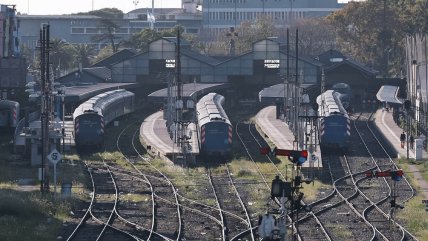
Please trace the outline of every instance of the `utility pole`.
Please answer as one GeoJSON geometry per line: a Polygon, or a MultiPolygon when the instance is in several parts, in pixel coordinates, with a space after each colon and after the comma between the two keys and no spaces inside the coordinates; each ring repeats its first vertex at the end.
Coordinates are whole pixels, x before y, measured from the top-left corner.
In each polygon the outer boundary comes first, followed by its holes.
{"type": "Polygon", "coordinates": [[[284,105],[285,110],[284,112],[286,115],[287,123],[289,123],[290,116],[289,116],[290,111],[288,109],[288,113],[287,115],[288,104],[289,106],[288,100],[289,96],[289,54],[290,50],[289,45],[289,30],[287,27],[287,38],[286,51],[287,55],[286,66],[286,94],[287,94],[285,102],[285,107],[284,105]]]}
{"type": "Polygon", "coordinates": [[[181,72],[181,55],[180,50],[181,52],[181,45],[180,47],[181,42],[180,29],[181,28],[177,27],[177,34],[176,53],[176,57],[175,61],[176,65],[175,77],[177,90],[175,106],[176,116],[175,120],[176,126],[177,145],[181,146],[180,139],[182,136],[182,125],[181,127],[183,106],[182,93],[181,72]]]}
{"type": "Polygon", "coordinates": [[[49,55],[50,47],[49,25],[44,25],[40,31],[40,54],[41,64],[40,68],[41,72],[41,90],[42,94],[41,99],[41,130],[42,152],[41,185],[40,189],[42,193],[49,192],[49,162],[47,161],[47,157],[49,152],[50,144],[49,128],[49,124],[51,109],[51,87],[49,78],[50,74],[49,69],[49,65],[50,59],[49,55]]]}
{"type": "Polygon", "coordinates": [[[299,114],[298,113],[300,108],[299,97],[300,99],[299,90],[300,86],[299,82],[298,67],[298,29],[296,29],[296,41],[295,46],[296,50],[295,67],[295,99],[294,103],[295,103],[294,119],[295,133],[296,149],[298,148],[299,144],[299,134],[300,132],[299,127],[299,123],[298,118],[299,114]]]}

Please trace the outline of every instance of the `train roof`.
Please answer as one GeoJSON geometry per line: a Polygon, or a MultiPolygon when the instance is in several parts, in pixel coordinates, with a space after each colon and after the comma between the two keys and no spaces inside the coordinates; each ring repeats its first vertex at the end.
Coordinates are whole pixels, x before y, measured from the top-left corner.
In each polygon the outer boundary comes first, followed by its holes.
{"type": "Polygon", "coordinates": [[[198,121],[200,126],[209,122],[223,122],[231,124],[222,106],[224,102],[224,98],[222,95],[215,93],[209,93],[201,98],[196,105],[197,112],[198,116],[198,121]]]}
{"type": "Polygon", "coordinates": [[[347,117],[348,116],[346,111],[342,104],[340,99],[341,95],[340,93],[333,90],[328,90],[323,93],[317,97],[316,101],[319,106],[318,108],[318,112],[319,116],[323,116],[325,117],[335,114],[333,115],[337,115],[339,114],[347,117]]]}
{"type": "Polygon", "coordinates": [[[13,107],[18,107],[19,109],[19,103],[15,101],[9,100],[1,100],[0,98],[0,108],[3,109],[13,107]]]}
{"type": "Polygon", "coordinates": [[[75,117],[89,112],[96,113],[103,115],[102,111],[105,107],[106,106],[113,102],[118,101],[116,100],[129,96],[133,96],[134,94],[133,93],[123,89],[117,89],[119,90],[114,90],[103,93],[95,96],[86,101],[80,105],[76,108],[73,114],[73,118],[76,118],[75,117]]]}

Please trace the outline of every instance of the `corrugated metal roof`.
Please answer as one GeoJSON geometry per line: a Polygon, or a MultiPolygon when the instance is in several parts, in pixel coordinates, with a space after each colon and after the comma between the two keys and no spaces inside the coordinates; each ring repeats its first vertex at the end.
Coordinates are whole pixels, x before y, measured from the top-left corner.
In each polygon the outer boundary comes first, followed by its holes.
{"type": "Polygon", "coordinates": [[[397,96],[398,95],[399,87],[397,86],[385,85],[381,86],[381,87],[376,95],[377,99],[382,102],[392,103],[397,104],[403,104],[403,102],[399,100],[397,96]]]}
{"type": "Polygon", "coordinates": [[[134,50],[130,49],[123,49],[91,65],[91,67],[105,67],[103,66],[109,67],[113,64],[126,60],[137,54],[138,53],[134,50]]]}
{"type": "Polygon", "coordinates": [[[203,55],[189,49],[181,49],[181,54],[194,59],[198,60],[198,61],[206,63],[210,65],[216,65],[221,63],[221,61],[219,60],[206,55],[203,55]]]}
{"type": "Polygon", "coordinates": [[[82,70],[97,77],[107,82],[111,81],[112,77],[111,76],[112,71],[109,68],[105,67],[96,67],[92,68],[85,68],[82,70]]]}
{"type": "MultiPolygon", "coordinates": [[[[194,98],[199,96],[216,90],[223,89],[227,88],[228,84],[222,83],[190,83],[188,84],[184,84],[183,87],[183,98],[194,98]]],[[[159,90],[152,93],[148,95],[148,101],[153,102],[159,103],[163,103],[164,101],[167,97],[168,90],[169,89],[166,88],[159,90]]]]}
{"type": "MultiPolygon", "coordinates": [[[[283,101],[284,99],[284,84],[282,83],[271,86],[265,88],[259,92],[259,101],[265,103],[270,103],[278,101],[283,101]]],[[[317,84],[301,84],[300,87],[305,89],[317,84]]]]}

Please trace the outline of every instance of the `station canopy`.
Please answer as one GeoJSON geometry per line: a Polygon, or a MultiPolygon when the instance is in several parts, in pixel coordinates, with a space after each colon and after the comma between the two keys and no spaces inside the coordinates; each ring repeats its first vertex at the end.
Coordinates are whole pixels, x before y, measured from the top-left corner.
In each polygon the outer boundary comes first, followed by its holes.
{"type": "Polygon", "coordinates": [[[376,96],[379,101],[384,102],[395,104],[403,104],[403,102],[399,100],[397,96],[398,94],[399,88],[398,86],[384,85],[379,89],[379,90],[376,96]]]}

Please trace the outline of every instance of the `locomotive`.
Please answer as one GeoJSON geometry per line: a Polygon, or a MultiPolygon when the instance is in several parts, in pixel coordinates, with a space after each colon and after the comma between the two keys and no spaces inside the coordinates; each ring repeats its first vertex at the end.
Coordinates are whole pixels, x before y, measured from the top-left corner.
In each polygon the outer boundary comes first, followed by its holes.
{"type": "Polygon", "coordinates": [[[320,143],[321,147],[337,149],[346,150],[350,136],[351,132],[350,120],[348,115],[346,111],[341,102],[341,94],[333,90],[328,90],[318,96],[316,100],[318,105],[318,116],[320,116],[318,123],[319,131],[320,143]]]}
{"type": "Polygon", "coordinates": [[[103,145],[105,126],[115,119],[123,115],[133,112],[135,108],[135,97],[134,93],[121,89],[103,93],[91,98],[77,107],[73,113],[74,135],[76,146],[78,150],[93,148],[98,148],[103,145]]]}
{"type": "Polygon", "coordinates": [[[232,141],[233,127],[222,106],[223,106],[225,98],[223,96],[216,93],[209,93],[200,99],[196,105],[198,124],[198,130],[200,149],[200,155],[203,157],[219,157],[224,159],[228,159],[231,157],[232,141]]]}

